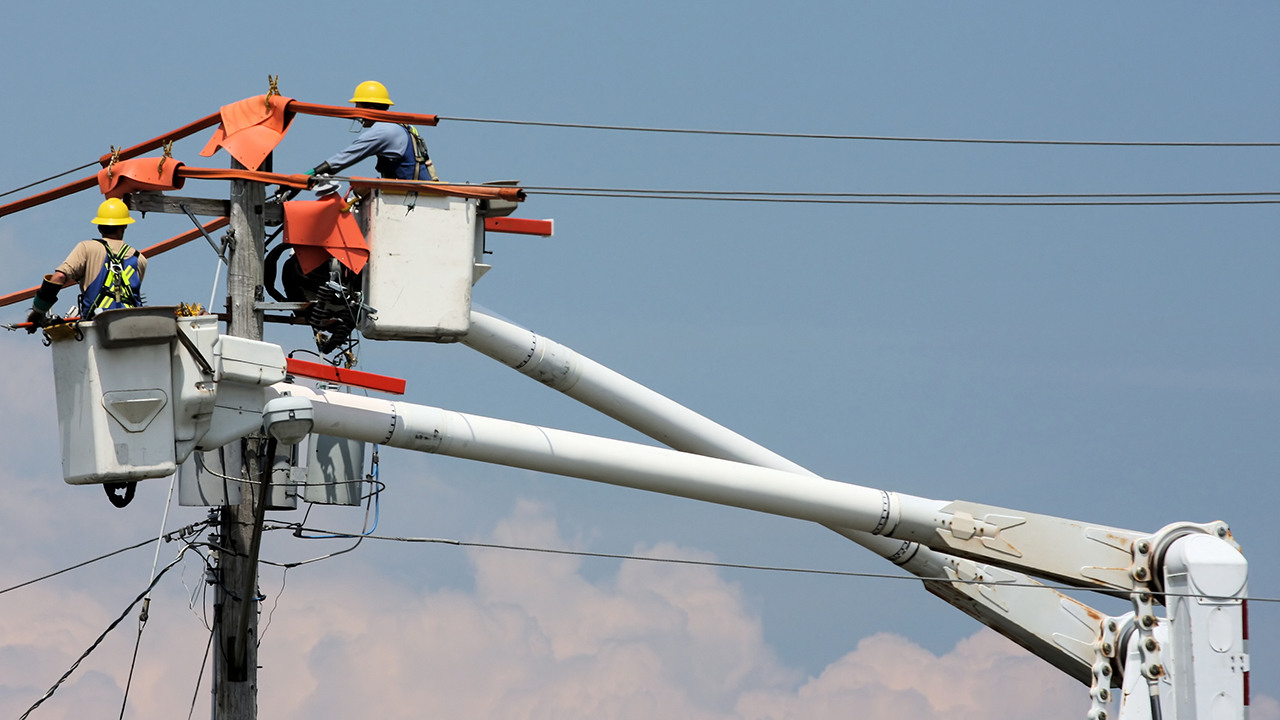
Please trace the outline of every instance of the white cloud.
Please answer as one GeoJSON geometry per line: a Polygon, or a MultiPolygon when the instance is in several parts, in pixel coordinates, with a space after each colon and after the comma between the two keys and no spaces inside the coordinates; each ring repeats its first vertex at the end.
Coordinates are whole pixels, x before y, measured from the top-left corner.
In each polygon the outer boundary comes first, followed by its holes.
{"type": "MultiPolygon", "coordinates": [[[[579,558],[477,548],[470,553],[475,575],[475,590],[413,590],[354,562],[340,577],[322,564],[294,570],[263,646],[260,701],[262,717],[320,720],[355,717],[404,718],[439,717],[746,720],[910,717],[1079,718],[1085,706],[1085,689],[995,634],[982,630],[939,657],[901,636],[875,634],[813,679],[781,665],[763,638],[761,619],[748,610],[739,589],[711,568],[625,561],[614,575],[594,582],[582,575],[579,558]]],[[[17,716],[66,668],[127,600],[49,583],[1,596],[0,715],[17,716]]],[[[176,575],[167,578],[154,603],[130,700],[130,717],[180,716],[188,708],[207,632],[187,609],[176,575]]],[[[89,708],[113,708],[119,703],[135,632],[130,618],[36,716],[45,718],[80,717],[89,708]]],[[[493,542],[567,547],[546,507],[524,503],[493,531],[493,542]]],[[[665,545],[637,550],[663,556],[706,557],[704,553],[665,545]]],[[[208,713],[208,694],[200,690],[196,716],[208,713]]],[[[272,590],[278,576],[268,573],[262,584],[272,590]]]]}

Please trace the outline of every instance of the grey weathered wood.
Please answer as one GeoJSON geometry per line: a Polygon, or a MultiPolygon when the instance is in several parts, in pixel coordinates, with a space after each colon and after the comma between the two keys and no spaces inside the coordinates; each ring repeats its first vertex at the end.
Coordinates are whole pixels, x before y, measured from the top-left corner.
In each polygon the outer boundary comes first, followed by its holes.
{"type": "MultiPolygon", "coordinates": [[[[213,720],[255,720],[257,707],[257,568],[266,488],[265,484],[245,483],[240,505],[222,508],[221,545],[229,550],[220,554],[219,570],[222,582],[218,592],[216,654],[214,681],[213,720]]],[[[228,334],[258,340],[263,338],[263,313],[254,306],[263,296],[265,184],[233,179],[231,186],[229,209],[231,240],[227,282],[228,298],[228,334]]],[[[260,434],[244,440],[243,466],[246,477],[264,482],[269,480],[269,472],[263,472],[259,462],[259,451],[267,442],[260,434]]],[[[232,168],[243,167],[233,161],[232,168]]]]}
{"type": "MultiPolygon", "coordinates": [[[[229,216],[231,204],[229,200],[175,196],[168,195],[158,192],[135,192],[128,195],[128,204],[131,209],[140,212],[149,212],[179,214],[185,214],[181,206],[185,204],[192,213],[198,216],[223,217],[229,216]]],[[[279,225],[282,221],[282,209],[279,203],[264,204],[263,217],[266,225],[279,225]]]]}

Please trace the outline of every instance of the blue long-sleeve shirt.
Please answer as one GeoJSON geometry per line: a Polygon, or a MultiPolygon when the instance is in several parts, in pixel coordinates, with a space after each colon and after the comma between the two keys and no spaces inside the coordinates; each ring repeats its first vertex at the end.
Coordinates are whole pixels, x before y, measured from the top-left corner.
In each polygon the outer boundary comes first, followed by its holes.
{"type": "Polygon", "coordinates": [[[394,167],[400,163],[407,153],[412,156],[409,146],[409,134],[398,124],[383,122],[376,122],[369,127],[364,129],[348,147],[328,159],[327,163],[336,171],[340,171],[360,161],[372,156],[378,156],[380,166],[394,167]]]}

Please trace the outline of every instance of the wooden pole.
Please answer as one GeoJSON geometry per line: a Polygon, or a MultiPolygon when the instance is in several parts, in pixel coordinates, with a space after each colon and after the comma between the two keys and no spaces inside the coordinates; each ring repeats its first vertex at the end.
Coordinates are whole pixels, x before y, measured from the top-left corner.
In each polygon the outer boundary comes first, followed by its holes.
{"type": "MultiPolygon", "coordinates": [[[[260,451],[268,445],[260,432],[243,440],[243,477],[260,482],[244,484],[241,504],[222,508],[221,546],[227,550],[220,553],[219,570],[220,574],[215,617],[217,635],[212,716],[214,720],[255,720],[257,708],[257,637],[258,607],[257,564],[265,505],[270,463],[260,463],[260,451]]],[[[263,295],[265,185],[256,182],[232,180],[230,195],[230,231],[232,235],[227,281],[229,335],[258,340],[263,338],[263,312],[254,308],[263,295]]],[[[243,167],[233,159],[232,168],[243,167]]]]}

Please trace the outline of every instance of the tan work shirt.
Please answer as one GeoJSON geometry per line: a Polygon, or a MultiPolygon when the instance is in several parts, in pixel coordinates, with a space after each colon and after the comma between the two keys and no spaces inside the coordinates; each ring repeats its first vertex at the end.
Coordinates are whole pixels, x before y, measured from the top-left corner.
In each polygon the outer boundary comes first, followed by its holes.
{"type": "MultiPolygon", "coordinates": [[[[79,283],[82,292],[86,291],[89,285],[98,275],[107,260],[106,250],[99,240],[86,240],[77,244],[63,263],[55,269],[62,272],[70,279],[79,283]]],[[[139,283],[145,278],[147,259],[134,249],[134,253],[138,255],[139,283]]],[[[106,239],[113,253],[118,253],[125,244],[123,240],[106,239]]]]}

